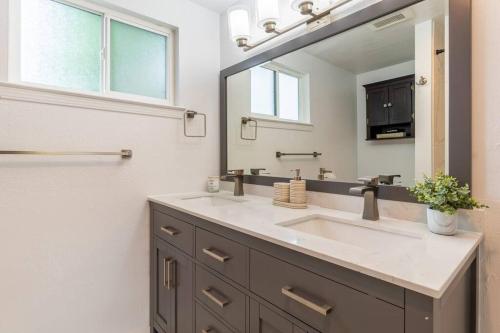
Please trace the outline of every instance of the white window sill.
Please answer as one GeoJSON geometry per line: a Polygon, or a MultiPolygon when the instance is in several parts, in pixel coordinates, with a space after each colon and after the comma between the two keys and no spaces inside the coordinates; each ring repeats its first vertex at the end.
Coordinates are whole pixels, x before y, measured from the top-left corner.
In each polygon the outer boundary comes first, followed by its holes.
{"type": "Polygon", "coordinates": [[[314,126],[312,123],[297,121],[274,118],[267,117],[257,116],[256,117],[253,113],[250,117],[258,122],[258,127],[276,129],[292,130],[301,131],[312,131],[314,126]]]}
{"type": "Polygon", "coordinates": [[[162,103],[148,102],[105,96],[97,94],[76,92],[43,87],[32,85],[4,82],[0,82],[0,100],[7,100],[72,107],[114,112],[120,112],[161,117],[182,119],[186,108],[172,106],[162,103]]]}

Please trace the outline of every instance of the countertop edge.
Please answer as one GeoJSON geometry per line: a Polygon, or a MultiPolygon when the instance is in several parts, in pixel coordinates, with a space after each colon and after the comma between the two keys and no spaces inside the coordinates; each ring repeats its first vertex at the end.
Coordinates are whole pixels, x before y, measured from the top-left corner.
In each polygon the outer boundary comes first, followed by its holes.
{"type": "Polygon", "coordinates": [[[399,278],[356,264],[349,262],[303,247],[286,242],[276,238],[238,227],[232,224],[212,218],[208,216],[201,214],[155,198],[156,196],[149,196],[148,201],[177,210],[179,211],[242,233],[290,249],[322,260],[357,272],[398,286],[436,299],[442,298],[450,286],[455,279],[463,269],[465,265],[476,252],[484,236],[482,235],[474,244],[461,261],[453,272],[438,290],[436,289],[399,278]]]}

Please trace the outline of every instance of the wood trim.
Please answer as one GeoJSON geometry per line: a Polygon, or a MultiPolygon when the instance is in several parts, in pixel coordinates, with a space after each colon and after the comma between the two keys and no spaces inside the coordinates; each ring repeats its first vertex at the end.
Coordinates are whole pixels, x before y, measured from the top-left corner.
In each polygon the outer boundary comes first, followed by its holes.
{"type": "MultiPolygon", "coordinates": [[[[450,84],[449,159],[450,167],[449,174],[458,178],[460,182],[470,184],[471,180],[471,46],[471,0],[450,0],[449,4],[450,22],[450,53],[450,84]]],[[[396,11],[423,1],[424,0],[384,0],[378,3],[317,30],[296,38],[225,69],[220,72],[220,171],[221,175],[227,174],[227,140],[227,77],[245,70],[341,33],[396,11]]],[[[343,182],[308,180],[308,190],[313,191],[349,195],[349,188],[360,184],[343,182]]],[[[415,198],[410,195],[406,188],[395,186],[381,186],[379,193],[379,199],[410,202],[416,202],[415,198]]],[[[245,176],[245,183],[252,184],[270,186],[277,181],[287,181],[291,178],[256,176],[245,176]]]]}

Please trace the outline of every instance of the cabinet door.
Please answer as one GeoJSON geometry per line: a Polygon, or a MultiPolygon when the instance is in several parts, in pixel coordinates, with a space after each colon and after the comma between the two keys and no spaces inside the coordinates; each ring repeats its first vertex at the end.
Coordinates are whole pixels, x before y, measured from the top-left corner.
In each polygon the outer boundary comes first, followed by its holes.
{"type": "Polygon", "coordinates": [[[388,91],[386,86],[381,86],[377,87],[371,87],[366,89],[367,97],[366,106],[367,104],[367,125],[372,126],[387,125],[389,120],[388,117],[388,110],[387,105],[388,95],[388,91]]]}
{"type": "Polygon", "coordinates": [[[264,306],[253,300],[250,302],[250,333],[317,333],[313,330],[305,330],[295,325],[290,321],[264,306]]]}
{"type": "Polygon", "coordinates": [[[157,324],[163,329],[165,333],[185,333],[193,331],[193,265],[191,261],[188,257],[172,246],[157,238],[155,240],[156,257],[155,266],[155,284],[154,295],[155,299],[154,306],[154,318],[157,324]]]}
{"type": "Polygon", "coordinates": [[[413,116],[413,92],[412,88],[413,82],[411,81],[405,81],[393,84],[388,87],[388,91],[389,119],[390,124],[395,124],[408,123],[412,122],[413,116]]]}

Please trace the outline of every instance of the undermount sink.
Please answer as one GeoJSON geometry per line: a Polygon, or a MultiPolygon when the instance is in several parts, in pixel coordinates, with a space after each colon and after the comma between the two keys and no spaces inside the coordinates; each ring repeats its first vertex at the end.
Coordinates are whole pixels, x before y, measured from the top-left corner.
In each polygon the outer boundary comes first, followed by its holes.
{"type": "Polygon", "coordinates": [[[411,246],[422,238],[420,234],[380,227],[376,226],[376,222],[366,222],[366,226],[358,222],[339,219],[318,215],[315,215],[297,220],[280,223],[277,225],[290,229],[346,244],[360,248],[373,251],[378,251],[382,249],[392,250],[387,248],[387,244],[390,244],[391,248],[399,250],[411,246]]]}
{"type": "Polygon", "coordinates": [[[206,205],[211,206],[223,206],[235,204],[239,204],[245,201],[244,199],[236,197],[232,197],[213,195],[200,195],[202,196],[197,196],[182,198],[181,200],[193,203],[197,203],[206,205]]]}

